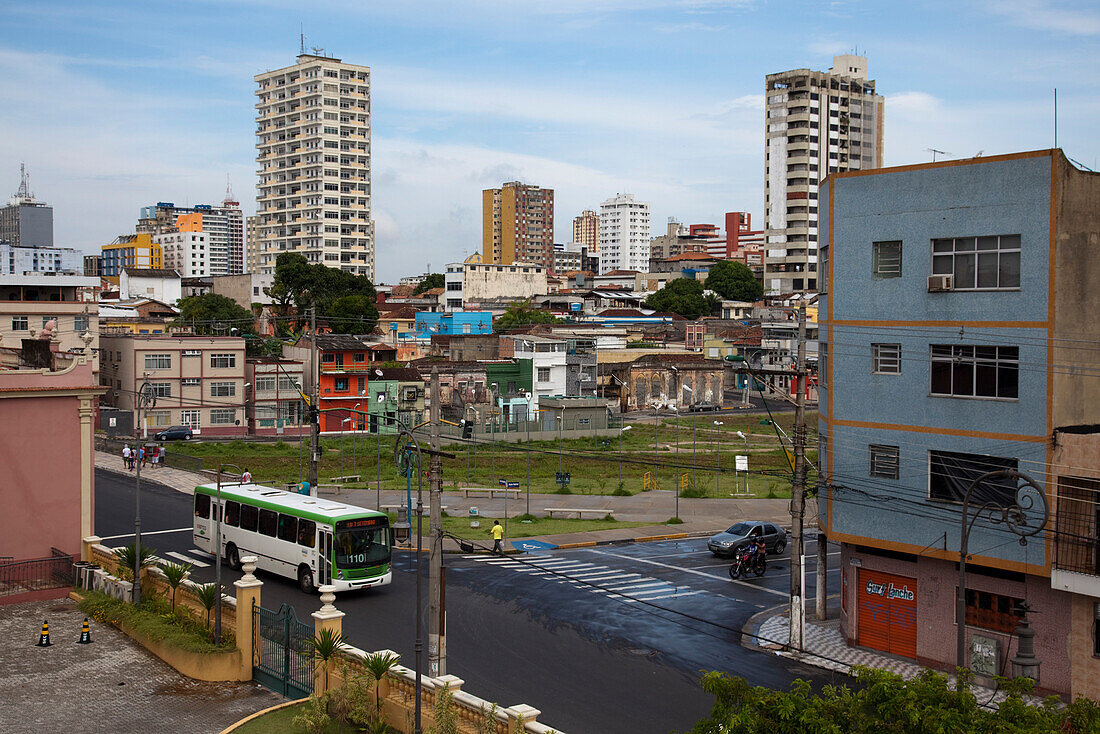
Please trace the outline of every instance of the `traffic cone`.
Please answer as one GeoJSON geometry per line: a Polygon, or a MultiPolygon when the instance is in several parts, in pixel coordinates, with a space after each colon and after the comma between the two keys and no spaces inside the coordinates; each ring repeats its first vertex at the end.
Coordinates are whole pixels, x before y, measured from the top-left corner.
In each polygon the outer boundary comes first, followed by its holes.
{"type": "Polygon", "coordinates": [[[44,620],[39,640],[36,646],[42,647],[51,646],[52,644],[49,638],[49,632],[48,621],[44,620]]]}
{"type": "Polygon", "coordinates": [[[89,626],[88,618],[86,616],[83,621],[80,637],[78,644],[88,644],[92,642],[89,626]]]}

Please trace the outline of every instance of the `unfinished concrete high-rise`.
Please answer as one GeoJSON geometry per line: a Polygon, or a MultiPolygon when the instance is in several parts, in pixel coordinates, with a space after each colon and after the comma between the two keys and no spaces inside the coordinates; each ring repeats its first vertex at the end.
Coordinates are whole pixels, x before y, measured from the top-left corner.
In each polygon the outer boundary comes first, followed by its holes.
{"type": "Polygon", "coordinates": [[[883,167],[884,142],[883,127],[884,98],[876,93],[874,81],[867,79],[867,59],[856,55],[835,55],[832,68],[826,72],[798,69],[766,76],[765,226],[767,241],[764,262],[764,292],[773,294],[810,291],[818,289],[817,254],[819,210],[818,185],[830,173],[883,167]]]}
{"type": "Polygon", "coordinates": [[[258,156],[257,241],[260,273],[273,273],[279,253],[299,252],[312,264],[320,264],[375,279],[375,251],[374,224],[371,216],[370,69],[319,53],[298,55],[296,65],[256,75],[258,156]]]}

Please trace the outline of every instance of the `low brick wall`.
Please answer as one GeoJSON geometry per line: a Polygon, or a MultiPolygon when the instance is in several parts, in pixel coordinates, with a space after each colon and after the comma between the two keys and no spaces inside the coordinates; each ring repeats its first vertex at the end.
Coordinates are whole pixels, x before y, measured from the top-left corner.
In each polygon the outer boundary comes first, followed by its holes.
{"type": "MultiPolygon", "coordinates": [[[[142,591],[147,594],[154,593],[167,599],[171,600],[171,589],[166,582],[163,572],[157,567],[146,568],[143,576],[142,591]]],[[[100,544],[87,544],[88,556],[87,560],[98,565],[112,575],[116,575],[118,563],[112,549],[100,544]]],[[[198,602],[193,591],[199,585],[189,580],[185,580],[176,593],[176,605],[185,607],[192,612],[200,619],[205,619],[206,611],[198,602]]],[[[236,634],[236,598],[222,594],[222,629],[236,634]]]]}

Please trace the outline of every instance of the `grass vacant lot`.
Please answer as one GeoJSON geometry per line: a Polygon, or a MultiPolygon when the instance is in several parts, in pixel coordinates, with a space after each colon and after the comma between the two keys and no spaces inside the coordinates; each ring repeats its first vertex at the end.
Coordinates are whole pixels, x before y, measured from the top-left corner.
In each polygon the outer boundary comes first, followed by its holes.
{"type": "MultiPolygon", "coordinates": [[[[509,539],[571,533],[597,531],[616,528],[631,528],[653,524],[638,522],[624,522],[611,519],[585,519],[537,518],[516,513],[511,515],[507,523],[507,535],[509,539]],[[522,521],[529,518],[529,522],[522,521]]],[[[491,529],[494,519],[500,519],[504,525],[504,518],[496,518],[457,516],[453,517],[448,516],[443,518],[443,531],[462,538],[477,541],[485,541],[490,548],[492,542],[491,529]],[[478,522],[480,527],[472,528],[470,522],[478,522]]],[[[423,522],[423,532],[427,536],[428,526],[428,515],[426,507],[423,522]]],[[[416,535],[415,517],[412,524],[412,533],[416,535]]],[[[391,523],[396,521],[396,515],[390,515],[391,523]]]]}
{"type": "MultiPolygon", "coordinates": [[[[443,447],[456,458],[443,460],[444,487],[495,486],[501,480],[517,482],[534,493],[561,492],[554,480],[559,469],[572,474],[567,494],[633,494],[653,487],[652,478],[655,469],[656,487],[673,490],[678,483],[687,496],[727,497],[746,488],[753,497],[789,497],[791,471],[788,440],[779,437],[774,426],[762,424],[762,416],[719,413],[677,419],[662,416],[660,423],[635,421],[620,439],[587,437],[558,440],[510,443],[479,436],[474,443],[453,442],[443,447]],[[749,473],[734,472],[737,454],[748,455],[749,473]]],[[[292,442],[263,443],[236,441],[171,444],[170,451],[203,459],[204,468],[215,468],[218,461],[231,462],[250,470],[257,482],[271,484],[300,481],[308,477],[308,446],[292,442]]],[[[332,477],[358,475],[362,481],[348,486],[390,489],[404,489],[405,479],[399,475],[393,459],[394,436],[363,435],[321,438],[320,480],[327,484],[332,477]]],[[[793,430],[791,414],[776,415],[776,423],[789,436],[793,430]]],[[[816,433],[810,433],[807,446],[816,447],[816,433]]],[[[807,424],[816,425],[816,413],[808,413],[807,424]]],[[[809,484],[816,482],[816,473],[811,466],[809,484]]],[[[812,463],[817,451],[806,452],[812,463]]]]}

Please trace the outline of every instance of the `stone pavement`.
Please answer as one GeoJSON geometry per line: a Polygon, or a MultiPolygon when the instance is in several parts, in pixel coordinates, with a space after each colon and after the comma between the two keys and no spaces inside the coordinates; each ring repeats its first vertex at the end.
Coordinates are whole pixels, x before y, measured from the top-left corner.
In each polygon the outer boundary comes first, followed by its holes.
{"type": "MultiPolygon", "coordinates": [[[[784,607],[776,607],[754,616],[744,628],[743,644],[747,647],[773,651],[777,654],[817,667],[848,674],[852,673],[852,666],[860,666],[893,672],[905,679],[914,678],[927,668],[911,661],[865,648],[848,646],[839,628],[839,620],[831,613],[826,621],[805,622],[804,652],[786,650],[790,637],[790,621],[784,607]]],[[[1003,701],[1006,695],[998,690],[978,685],[971,685],[971,690],[981,704],[986,705],[1003,701]]],[[[1041,703],[1041,698],[1026,697],[1032,703],[1041,703]]],[[[954,682],[954,676],[948,675],[949,680],[954,682]]]]}
{"type": "Polygon", "coordinates": [[[42,732],[218,732],[243,717],[286,700],[254,683],[205,683],[186,678],[111,626],[91,622],[92,644],[76,645],[84,616],[73,601],[64,599],[0,606],[0,716],[5,734],[38,734],[42,732]],[[41,648],[35,646],[44,619],[49,621],[52,646],[41,648]]]}
{"type": "MultiPolygon", "coordinates": [[[[672,525],[664,524],[676,514],[677,501],[673,490],[655,490],[627,496],[573,494],[567,495],[532,493],[530,497],[530,513],[545,518],[548,508],[574,508],[613,511],[615,520],[648,523],[641,527],[608,529],[528,538],[560,546],[587,545],[655,539],[708,536],[726,529],[738,521],[747,519],[768,521],[789,527],[789,499],[679,498],[679,514],[684,523],[672,525]]],[[[466,497],[460,487],[444,491],[443,504],[448,515],[467,517],[472,507],[477,509],[479,517],[491,518],[513,517],[527,510],[526,498],[522,493],[518,500],[500,498],[466,497]]],[[[391,510],[406,503],[405,491],[383,490],[379,496],[374,489],[344,489],[338,492],[323,491],[321,496],[372,509],[380,504],[391,510]]],[[[142,470],[142,478],[190,494],[196,484],[212,482],[212,477],[179,469],[162,467],[142,470]]],[[[124,467],[121,457],[97,450],[95,461],[98,468],[132,476],[124,467]]],[[[807,527],[812,527],[816,517],[816,504],[810,499],[807,508],[807,527]]],[[[457,543],[447,540],[445,550],[458,550],[457,543]]],[[[486,539],[491,522],[482,522],[486,539]]],[[[426,515],[428,494],[426,485],[423,493],[426,515]]]]}

